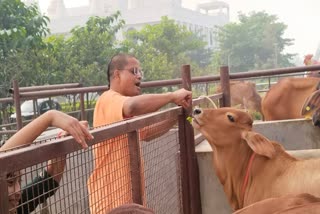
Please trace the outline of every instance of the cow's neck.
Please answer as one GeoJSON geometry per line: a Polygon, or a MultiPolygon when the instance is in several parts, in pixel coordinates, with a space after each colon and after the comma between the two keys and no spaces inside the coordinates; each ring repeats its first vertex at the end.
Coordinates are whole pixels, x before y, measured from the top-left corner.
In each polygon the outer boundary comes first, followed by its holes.
{"type": "Polygon", "coordinates": [[[247,145],[247,144],[243,142],[239,146],[235,147],[228,148],[222,147],[213,147],[213,162],[216,173],[220,181],[224,188],[225,193],[233,209],[236,210],[243,207],[243,195],[241,190],[247,169],[248,164],[251,156],[253,152],[247,145]]]}

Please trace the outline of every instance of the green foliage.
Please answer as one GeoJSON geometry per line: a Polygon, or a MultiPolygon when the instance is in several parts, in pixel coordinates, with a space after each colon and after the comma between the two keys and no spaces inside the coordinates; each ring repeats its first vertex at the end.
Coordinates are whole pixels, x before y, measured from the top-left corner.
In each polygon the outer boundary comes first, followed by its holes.
{"type": "Polygon", "coordinates": [[[0,58],[2,59],[7,57],[13,54],[20,49],[27,50],[33,47],[38,47],[44,45],[42,42],[42,38],[48,34],[49,30],[47,27],[48,17],[41,15],[38,9],[35,5],[27,6],[19,0],[2,0],[0,3],[0,58]]]}
{"type": "Polygon", "coordinates": [[[84,85],[105,85],[107,80],[106,75],[106,64],[109,58],[119,50],[119,46],[115,38],[116,33],[121,29],[125,22],[120,17],[120,13],[119,12],[107,17],[90,17],[85,26],[81,27],[77,27],[71,30],[71,36],[66,39],[60,44],[60,41],[55,38],[51,38],[53,48],[57,48],[55,58],[59,58],[59,67],[57,68],[57,72],[63,72],[63,75],[59,74],[58,76],[63,78],[62,82],[80,82],[84,85]]]}
{"type": "MultiPolygon", "coordinates": [[[[0,63],[0,69],[5,71],[6,76],[3,75],[3,79],[4,88],[9,88],[13,78],[18,79],[20,86],[29,86],[36,85],[57,84],[75,82],[79,82],[86,86],[95,85],[105,85],[107,80],[106,75],[106,65],[107,59],[111,57],[115,52],[118,52],[118,44],[115,39],[115,35],[119,29],[123,26],[124,21],[120,19],[120,14],[119,12],[107,17],[91,17],[84,27],[75,27],[67,37],[60,35],[53,35],[42,39],[43,34],[37,34],[41,40],[38,46],[30,46],[26,51],[20,48],[13,54],[7,56],[5,61],[0,63]]],[[[31,11],[36,7],[31,7],[31,11]]]]}
{"type": "Polygon", "coordinates": [[[253,120],[263,120],[263,117],[261,113],[256,111],[249,111],[248,113],[250,114],[253,120]]]}
{"type": "Polygon", "coordinates": [[[287,46],[292,45],[293,39],[283,38],[283,36],[287,27],[284,23],[278,22],[278,18],[274,15],[270,15],[264,12],[253,12],[247,15],[240,13],[239,16],[239,23],[230,23],[217,29],[217,36],[220,53],[220,57],[215,56],[213,62],[215,65],[219,61],[226,65],[229,65],[231,72],[238,72],[252,70],[265,69],[277,67],[283,67],[292,66],[290,61],[295,54],[286,54],[282,53],[287,46]]]}
{"type": "Polygon", "coordinates": [[[126,40],[124,40],[122,44],[125,51],[132,52],[140,61],[143,66],[145,77],[144,81],[167,79],[176,78],[180,76],[180,66],[183,64],[197,63],[191,59],[190,54],[191,56],[192,51],[200,50],[204,50],[205,43],[193,33],[186,29],[186,27],[178,25],[174,21],[163,16],[159,24],[145,26],[140,30],[129,30],[126,36],[126,40]]]}
{"type": "Polygon", "coordinates": [[[19,0],[2,0],[0,3],[0,73],[0,86],[3,88],[0,91],[0,97],[7,97],[7,89],[9,88],[13,78],[25,77],[24,69],[34,62],[33,61],[29,62],[30,57],[32,50],[45,48],[46,44],[42,41],[42,37],[46,36],[50,32],[47,27],[48,17],[42,16],[36,6],[27,6],[19,0]]]}

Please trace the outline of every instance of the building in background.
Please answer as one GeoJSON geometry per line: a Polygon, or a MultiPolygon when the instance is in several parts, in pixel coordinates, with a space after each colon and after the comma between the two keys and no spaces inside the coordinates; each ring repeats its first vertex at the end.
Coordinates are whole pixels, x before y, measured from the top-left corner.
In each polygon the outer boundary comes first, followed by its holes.
{"type": "Polygon", "coordinates": [[[320,61],[320,42],[319,42],[315,55],[315,59],[319,61],[320,61]]]}
{"type": "MultiPolygon", "coordinates": [[[[66,8],[63,0],[49,0],[50,2],[45,14],[51,19],[49,26],[52,34],[68,34],[73,27],[84,25],[90,16],[107,16],[112,14],[119,10],[126,24],[122,31],[127,31],[133,29],[140,30],[144,25],[151,24],[156,24],[160,22],[162,16],[168,16],[168,18],[175,20],[178,24],[186,26],[188,29],[202,37],[207,43],[210,48],[215,48],[214,33],[214,27],[224,25],[229,22],[229,6],[226,2],[213,0],[203,3],[198,4],[196,10],[193,10],[182,7],[182,3],[181,0],[159,0],[155,1],[147,0],[90,0],[88,6],[77,7],[73,8],[66,8]]],[[[38,4],[38,0],[26,0],[27,4],[34,3],[38,4]]],[[[118,33],[118,39],[122,39],[123,35],[123,32],[118,33]]]]}

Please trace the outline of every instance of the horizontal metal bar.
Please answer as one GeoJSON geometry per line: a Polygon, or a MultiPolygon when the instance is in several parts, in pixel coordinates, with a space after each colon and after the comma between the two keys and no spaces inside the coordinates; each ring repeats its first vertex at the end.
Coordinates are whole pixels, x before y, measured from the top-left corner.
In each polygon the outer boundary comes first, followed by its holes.
{"type": "MultiPolygon", "coordinates": [[[[35,144],[14,150],[9,151],[0,153],[0,172],[5,171],[6,172],[20,170],[36,164],[70,153],[77,151],[81,149],[80,145],[74,141],[73,137],[69,136],[64,138],[53,140],[45,143],[35,144]]],[[[172,119],[177,118],[182,112],[182,107],[175,107],[163,111],[149,114],[130,119],[92,130],[90,132],[94,137],[94,139],[88,142],[88,146],[91,146],[112,138],[118,136],[122,135],[127,133],[144,127],[162,121],[166,119],[172,119]]]]}
{"type": "Polygon", "coordinates": [[[93,86],[91,87],[74,88],[66,89],[52,90],[48,90],[33,92],[26,92],[20,93],[20,97],[25,100],[28,99],[42,98],[46,97],[71,94],[76,94],[92,92],[102,92],[108,90],[108,87],[106,86],[93,86]]]}
{"type": "MultiPolygon", "coordinates": [[[[43,90],[50,90],[57,89],[72,88],[81,87],[82,84],[80,83],[68,83],[64,84],[57,84],[49,85],[37,86],[23,87],[19,87],[19,91],[22,92],[27,92],[43,90]]],[[[15,89],[11,88],[9,90],[10,93],[13,93],[15,89]]]]}
{"type": "Polygon", "coordinates": [[[284,68],[272,69],[255,71],[245,72],[234,73],[230,73],[230,79],[244,78],[251,77],[258,77],[274,75],[283,74],[295,73],[299,72],[312,71],[320,70],[320,65],[311,65],[313,66],[308,66],[292,67],[284,68]]]}
{"type": "MultiPolygon", "coordinates": [[[[230,79],[246,78],[255,77],[259,77],[275,75],[286,74],[310,71],[320,70],[320,65],[313,65],[311,66],[306,66],[294,67],[282,68],[263,70],[254,71],[246,72],[230,73],[230,79]]],[[[158,87],[165,86],[178,85],[182,83],[182,79],[175,79],[171,80],[164,80],[154,81],[144,82],[140,85],[145,88],[150,87],[158,87]]],[[[207,76],[195,77],[191,78],[191,82],[194,83],[202,83],[219,81],[221,76],[217,75],[209,75],[211,76],[207,76]]]]}
{"type": "Polygon", "coordinates": [[[180,79],[173,79],[171,80],[162,80],[154,81],[142,82],[141,85],[142,88],[147,88],[158,87],[169,86],[178,85],[182,84],[182,80],[180,79]]]}
{"type": "Polygon", "coordinates": [[[0,98],[0,103],[2,103],[13,102],[13,98],[11,97],[7,97],[9,98],[0,98]]]}
{"type": "MultiPolygon", "coordinates": [[[[93,87],[71,88],[66,88],[57,90],[53,90],[33,91],[34,89],[31,90],[22,88],[20,96],[25,99],[30,99],[61,95],[70,94],[75,94],[93,92],[102,92],[108,90],[108,86],[91,86],[93,87]]],[[[274,75],[294,73],[300,72],[320,70],[320,65],[314,65],[310,66],[305,66],[284,68],[272,69],[255,71],[234,73],[230,73],[230,79],[234,79],[256,77],[260,77],[274,75]]],[[[182,79],[175,79],[171,80],[163,80],[144,82],[140,83],[142,88],[160,87],[166,86],[179,85],[182,83],[182,79]]],[[[210,76],[194,77],[191,80],[192,83],[202,83],[219,81],[221,76],[217,75],[210,76]]],[[[49,89],[50,86],[37,86],[38,88],[49,89]]],[[[61,86],[62,85],[53,85],[50,89],[61,86]]]]}
{"type": "Polygon", "coordinates": [[[0,134],[4,135],[2,134],[13,134],[17,132],[17,130],[8,130],[2,131],[1,129],[0,134]]]}

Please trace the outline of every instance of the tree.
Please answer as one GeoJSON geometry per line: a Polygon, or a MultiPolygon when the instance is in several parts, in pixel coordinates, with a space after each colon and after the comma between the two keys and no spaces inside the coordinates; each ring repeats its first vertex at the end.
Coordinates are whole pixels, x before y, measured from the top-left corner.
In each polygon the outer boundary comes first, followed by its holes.
{"type": "Polygon", "coordinates": [[[21,71],[20,85],[24,86],[67,83],[74,82],[79,82],[86,86],[97,85],[102,85],[106,84],[106,65],[107,59],[111,57],[116,51],[118,47],[115,38],[115,34],[123,25],[123,20],[119,19],[120,12],[107,17],[90,17],[84,26],[73,28],[68,36],[60,35],[52,35],[42,40],[45,45],[41,48],[34,48],[29,50],[27,55],[17,55],[19,61],[17,70],[21,71]]]}
{"type": "Polygon", "coordinates": [[[284,49],[293,43],[293,39],[283,38],[283,35],[287,27],[284,23],[278,22],[277,16],[268,14],[264,12],[253,12],[247,15],[239,13],[239,23],[230,23],[222,27],[217,28],[217,38],[220,55],[220,59],[215,56],[215,60],[219,60],[230,67],[231,72],[238,72],[252,70],[265,69],[277,67],[284,67],[294,65],[290,62],[295,55],[296,54],[287,54],[283,53],[284,49]]]}
{"type": "Polygon", "coordinates": [[[131,30],[127,32],[126,37],[122,44],[125,51],[134,53],[135,55],[140,61],[143,66],[145,76],[144,81],[176,78],[180,76],[179,70],[181,65],[185,63],[191,64],[192,60],[190,56],[192,52],[200,49],[204,51],[205,44],[202,40],[186,28],[175,23],[174,20],[171,20],[163,16],[159,24],[145,26],[140,30],[131,30]]]}
{"type": "Polygon", "coordinates": [[[108,17],[90,17],[85,26],[81,27],[77,27],[71,30],[71,35],[65,42],[65,54],[64,58],[67,59],[64,76],[66,81],[76,81],[81,82],[85,85],[106,85],[106,66],[108,59],[118,51],[120,47],[116,39],[116,33],[124,26],[124,20],[120,19],[120,12],[118,12],[108,17]]]}
{"type": "MultiPolygon", "coordinates": [[[[9,88],[13,77],[21,75],[21,70],[19,69],[25,61],[20,59],[28,55],[29,55],[30,50],[37,48],[43,48],[45,45],[41,39],[48,34],[49,30],[47,27],[48,17],[41,15],[38,9],[35,5],[27,6],[19,0],[2,0],[0,3],[0,74],[0,85],[5,89],[9,88]]],[[[7,90],[1,90],[0,97],[7,96],[7,90]]]]}
{"type": "Polygon", "coordinates": [[[26,50],[33,47],[38,47],[44,44],[42,42],[42,37],[46,36],[49,32],[49,29],[47,27],[48,17],[41,15],[38,9],[35,5],[27,6],[19,0],[1,0],[0,5],[0,58],[3,59],[21,49],[26,50]]]}

